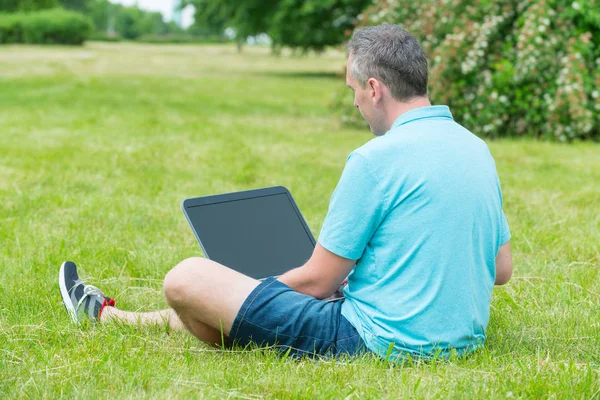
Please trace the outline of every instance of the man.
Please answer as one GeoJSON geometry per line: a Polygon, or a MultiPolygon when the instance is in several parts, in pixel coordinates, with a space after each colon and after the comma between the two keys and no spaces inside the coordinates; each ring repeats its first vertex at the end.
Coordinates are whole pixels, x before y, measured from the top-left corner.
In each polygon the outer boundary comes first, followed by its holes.
{"type": "Polygon", "coordinates": [[[115,309],[113,300],[105,297],[99,290],[80,281],[74,263],[64,262],[60,272],[60,284],[65,304],[75,321],[88,317],[102,322],[115,319],[135,323],[168,322],[172,328],[186,328],[202,341],[219,345],[225,337],[228,343],[274,345],[292,349],[294,354],[355,354],[368,350],[383,356],[401,357],[407,355],[427,357],[436,354],[447,354],[453,349],[463,354],[483,345],[490,312],[492,285],[506,283],[512,275],[510,233],[502,208],[502,196],[494,162],[485,143],[454,121],[447,106],[431,106],[427,96],[428,65],[424,51],[414,37],[395,25],[382,25],[357,31],[348,44],[347,86],[355,93],[354,103],[377,136],[350,154],[340,180],[331,198],[329,209],[313,254],[307,263],[279,277],[259,282],[208,259],[192,258],[183,261],[169,272],[164,281],[165,296],[172,309],[148,313],[130,313],[115,309]],[[334,302],[318,301],[332,295],[346,277],[345,300],[334,302]]]}

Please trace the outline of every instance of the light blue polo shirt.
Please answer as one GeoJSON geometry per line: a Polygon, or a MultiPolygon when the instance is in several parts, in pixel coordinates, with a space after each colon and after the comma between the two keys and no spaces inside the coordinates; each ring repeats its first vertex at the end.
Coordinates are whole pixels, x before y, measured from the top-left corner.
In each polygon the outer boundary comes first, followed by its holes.
{"type": "Polygon", "coordinates": [[[358,260],[348,279],[342,313],[358,331],[369,349],[385,357],[390,349],[392,357],[408,354],[427,357],[439,351],[443,354],[452,348],[461,353],[482,346],[489,319],[491,294],[495,279],[495,258],[501,245],[510,240],[510,233],[502,208],[502,195],[494,161],[485,143],[455,121],[447,106],[432,106],[415,109],[401,115],[385,135],[373,139],[350,154],[340,180],[331,198],[329,209],[318,240],[323,247],[344,258],[358,260]]]}

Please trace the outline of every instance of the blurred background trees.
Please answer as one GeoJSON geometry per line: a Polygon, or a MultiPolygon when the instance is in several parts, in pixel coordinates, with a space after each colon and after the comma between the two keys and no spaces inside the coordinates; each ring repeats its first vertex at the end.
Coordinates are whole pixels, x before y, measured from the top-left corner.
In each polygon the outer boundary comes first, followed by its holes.
{"type": "Polygon", "coordinates": [[[128,6],[112,3],[108,0],[1,0],[0,6],[0,30],[0,43],[6,43],[11,37],[13,42],[81,44],[88,37],[99,39],[112,40],[123,39],[134,40],[146,37],[150,39],[154,36],[161,36],[177,34],[182,34],[186,31],[174,23],[164,21],[161,13],[142,10],[135,6],[128,6]],[[28,21],[33,19],[37,21],[38,33],[24,35],[23,31],[29,29],[31,25],[28,21]],[[64,32],[70,32],[79,38],[68,39],[64,37],[64,32]],[[40,38],[36,41],[26,40],[25,36],[40,38]],[[41,20],[48,18],[42,25],[41,20]],[[77,27],[68,27],[73,23],[77,27]],[[48,13],[49,8],[54,12],[48,13]],[[57,34],[58,30],[63,33],[57,34]]]}
{"type": "MultiPolygon", "coordinates": [[[[276,53],[285,47],[303,51],[322,51],[328,47],[341,45],[356,28],[383,23],[398,24],[416,36],[424,47],[430,61],[430,97],[435,104],[449,104],[457,121],[484,137],[531,136],[563,141],[600,138],[600,0],[283,0],[182,0],[180,6],[194,5],[196,21],[185,30],[173,22],[166,22],[161,14],[112,3],[108,0],[1,0],[0,5],[0,42],[53,43],[81,44],[85,39],[159,41],[216,41],[235,40],[240,48],[251,38],[259,36],[267,39],[276,53]]],[[[333,102],[345,122],[364,124],[344,89],[340,89],[333,102]]]]}
{"type": "Polygon", "coordinates": [[[173,22],[168,22],[164,21],[162,14],[158,12],[152,12],[143,10],[135,6],[124,6],[120,4],[111,3],[107,0],[60,0],[65,8],[72,8],[80,10],[92,19],[99,35],[105,34],[109,36],[117,36],[124,39],[133,40],[137,39],[145,35],[159,35],[180,34],[184,32],[184,29],[178,26],[173,22]]]}
{"type": "Polygon", "coordinates": [[[33,11],[57,7],[61,4],[56,0],[2,0],[0,3],[0,12],[22,12],[33,11]]]}
{"type": "Polygon", "coordinates": [[[249,37],[264,34],[268,35],[274,48],[288,47],[305,51],[311,50],[322,51],[328,46],[340,45],[345,39],[345,34],[355,26],[356,17],[367,5],[371,4],[371,0],[249,0],[242,1],[230,0],[215,1],[207,0],[188,0],[188,4],[195,5],[195,26],[210,28],[214,34],[223,34],[226,29],[231,29],[234,33],[237,40],[243,42],[249,37]]]}

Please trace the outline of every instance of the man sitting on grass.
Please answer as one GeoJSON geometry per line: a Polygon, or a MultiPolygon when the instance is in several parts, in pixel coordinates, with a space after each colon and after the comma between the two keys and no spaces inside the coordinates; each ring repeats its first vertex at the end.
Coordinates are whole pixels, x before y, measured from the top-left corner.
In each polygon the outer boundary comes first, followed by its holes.
{"type": "Polygon", "coordinates": [[[490,313],[492,286],[506,283],[513,272],[509,229],[502,208],[502,196],[494,161],[485,143],[455,121],[447,106],[431,106],[427,96],[428,64],[423,49],[414,37],[396,25],[382,25],[357,31],[348,44],[347,84],[354,93],[354,103],[377,136],[350,154],[340,180],[331,198],[328,212],[312,257],[303,265],[279,277],[258,281],[208,259],[189,258],[176,265],[164,278],[165,297],[172,309],[147,313],[125,312],[114,307],[114,301],[80,280],[73,262],[65,262],[61,267],[59,281],[64,302],[74,321],[86,318],[103,322],[112,320],[146,324],[166,321],[174,329],[185,328],[202,341],[221,345],[224,337],[227,343],[270,345],[292,350],[295,355],[341,355],[371,351],[384,357],[446,355],[453,349],[462,354],[482,346],[490,313]],[[321,301],[333,294],[347,276],[345,300],[331,302],[321,301]]]}

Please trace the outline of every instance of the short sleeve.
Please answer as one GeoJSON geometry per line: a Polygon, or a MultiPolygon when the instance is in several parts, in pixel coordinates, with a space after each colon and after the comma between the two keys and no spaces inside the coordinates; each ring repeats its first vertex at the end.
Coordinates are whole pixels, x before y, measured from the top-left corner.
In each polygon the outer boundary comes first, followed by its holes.
{"type": "Polygon", "coordinates": [[[356,260],[361,257],[369,241],[384,218],[384,194],[381,183],[368,162],[361,154],[355,152],[350,154],[339,182],[331,198],[327,215],[320,233],[318,242],[326,249],[344,258],[356,260]]]}
{"type": "Polygon", "coordinates": [[[501,216],[500,227],[500,241],[499,246],[503,245],[509,241],[511,237],[510,231],[506,217],[504,213],[503,206],[504,204],[500,181],[496,171],[496,183],[498,192],[500,199],[500,205],[501,209],[500,212],[501,216]]]}
{"type": "Polygon", "coordinates": [[[502,245],[506,243],[510,240],[511,236],[510,230],[508,224],[504,211],[502,211],[501,214],[500,238],[500,245],[502,245]]]}

